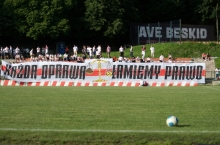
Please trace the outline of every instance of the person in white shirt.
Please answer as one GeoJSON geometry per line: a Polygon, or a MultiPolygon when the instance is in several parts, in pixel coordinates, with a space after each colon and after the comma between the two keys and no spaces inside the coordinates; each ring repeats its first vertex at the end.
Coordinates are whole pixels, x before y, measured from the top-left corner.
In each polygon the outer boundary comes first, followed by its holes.
{"type": "Polygon", "coordinates": [[[18,54],[20,53],[20,49],[17,47],[16,46],[15,53],[18,54]]]}
{"type": "Polygon", "coordinates": [[[98,58],[99,60],[100,56],[100,51],[97,50],[96,53],[96,58],[98,58]]]}
{"type": "Polygon", "coordinates": [[[150,49],[151,53],[151,57],[153,58],[154,57],[154,53],[155,51],[153,46],[151,45],[150,49]]]}
{"type": "Polygon", "coordinates": [[[123,61],[123,57],[121,56],[119,56],[118,61],[121,62],[123,61]]]}
{"type": "Polygon", "coordinates": [[[49,50],[49,48],[46,44],[45,49],[45,57],[48,52],[49,50]]]}
{"type": "Polygon", "coordinates": [[[32,59],[34,57],[33,48],[32,48],[30,52],[30,58],[32,59]]]}
{"type": "Polygon", "coordinates": [[[163,54],[161,54],[159,58],[159,61],[162,62],[163,62],[164,58],[163,54]]]}
{"type": "Polygon", "coordinates": [[[4,50],[5,54],[5,58],[8,59],[9,57],[9,48],[6,46],[4,50]]]}
{"type": "Polygon", "coordinates": [[[90,46],[87,46],[87,53],[89,56],[90,57],[88,58],[93,58],[91,57],[92,53],[91,54],[90,56],[90,52],[92,52],[92,49],[90,46]]]}
{"type": "Polygon", "coordinates": [[[78,49],[78,48],[75,44],[73,48],[73,52],[76,56],[77,55],[78,49]]]}
{"type": "Polygon", "coordinates": [[[89,57],[91,60],[93,56],[92,49],[90,46],[91,49],[89,49],[89,57]]]}
{"type": "Polygon", "coordinates": [[[119,49],[120,56],[123,57],[124,57],[124,48],[121,46],[119,49]]]}
{"type": "Polygon", "coordinates": [[[145,58],[145,53],[146,47],[144,46],[142,46],[142,53],[141,51],[142,56],[142,60],[146,59],[145,58]]]}
{"type": "Polygon", "coordinates": [[[37,57],[40,55],[40,47],[38,47],[36,48],[37,54],[36,58],[37,57]]]}
{"type": "Polygon", "coordinates": [[[149,56],[147,58],[147,63],[151,62],[151,60],[149,56]]]}
{"type": "Polygon", "coordinates": [[[68,54],[66,52],[63,57],[63,61],[68,61],[68,54]]]}

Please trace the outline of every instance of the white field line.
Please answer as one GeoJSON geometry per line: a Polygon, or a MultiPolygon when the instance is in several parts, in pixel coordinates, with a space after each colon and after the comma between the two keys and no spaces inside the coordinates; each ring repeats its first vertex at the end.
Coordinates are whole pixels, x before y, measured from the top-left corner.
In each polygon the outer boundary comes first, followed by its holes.
{"type": "Polygon", "coordinates": [[[27,129],[11,128],[0,128],[0,131],[21,131],[38,132],[79,132],[83,133],[81,132],[88,133],[220,133],[220,130],[212,131],[207,130],[195,131],[182,131],[178,130],[174,131],[162,130],[96,130],[76,129],[65,130],[59,129],[27,129]]]}
{"type": "Polygon", "coordinates": [[[203,86],[204,87],[210,89],[216,90],[220,91],[220,89],[214,88],[210,86],[211,87],[203,86]]]}

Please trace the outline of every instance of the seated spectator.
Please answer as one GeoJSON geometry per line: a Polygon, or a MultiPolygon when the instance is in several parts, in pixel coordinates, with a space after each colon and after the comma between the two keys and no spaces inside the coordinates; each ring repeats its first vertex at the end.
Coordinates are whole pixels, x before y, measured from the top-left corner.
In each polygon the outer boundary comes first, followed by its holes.
{"type": "Polygon", "coordinates": [[[169,52],[168,57],[169,58],[167,59],[172,60],[172,56],[169,52]]]}
{"type": "Polygon", "coordinates": [[[136,62],[136,60],[134,56],[131,58],[131,62],[134,63],[136,62]]]}
{"type": "Polygon", "coordinates": [[[123,61],[123,57],[121,56],[119,56],[118,61],[121,62],[123,61]]]}
{"type": "Polygon", "coordinates": [[[206,60],[206,56],[207,57],[205,53],[202,53],[202,59],[205,60],[206,60]]]}
{"type": "Polygon", "coordinates": [[[147,63],[151,62],[151,60],[149,56],[147,58],[147,63]]]}
{"type": "Polygon", "coordinates": [[[68,61],[68,54],[66,52],[63,56],[63,61],[68,61]]]}
{"type": "Polygon", "coordinates": [[[211,56],[208,52],[206,56],[207,61],[210,61],[211,60],[211,56]]]}
{"type": "Polygon", "coordinates": [[[113,56],[113,62],[116,62],[117,60],[116,56],[113,56]]]}
{"type": "Polygon", "coordinates": [[[162,62],[164,61],[164,57],[162,53],[159,58],[159,61],[162,62]]]}

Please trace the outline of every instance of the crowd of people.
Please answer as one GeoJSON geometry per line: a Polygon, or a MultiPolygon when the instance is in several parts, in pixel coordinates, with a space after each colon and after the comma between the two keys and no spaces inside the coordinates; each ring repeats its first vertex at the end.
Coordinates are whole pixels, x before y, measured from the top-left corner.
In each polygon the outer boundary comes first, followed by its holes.
{"type": "MultiPolygon", "coordinates": [[[[64,54],[56,53],[58,54],[53,54],[49,53],[49,48],[46,44],[45,46],[41,48],[40,47],[29,49],[19,49],[19,47],[14,48],[13,50],[12,46],[3,48],[1,46],[0,55],[1,59],[15,59],[16,64],[17,63],[27,61],[37,62],[40,61],[64,61],[77,62],[82,63],[86,59],[102,59],[103,57],[103,50],[105,49],[102,49],[101,45],[96,46],[94,45],[93,47],[84,45],[80,51],[77,45],[73,45],[72,52],[67,46],[64,54]]],[[[119,54],[119,56],[111,56],[111,48],[108,44],[105,50],[105,53],[107,53],[107,58],[109,58],[113,59],[113,62],[126,62],[130,63],[137,62],[145,62],[147,63],[152,62],[151,58],[154,58],[154,55],[155,49],[153,45],[149,48],[150,54],[151,55],[146,57],[146,52],[147,50],[145,45],[142,46],[140,56],[141,54],[141,57],[133,55],[134,50],[132,45],[128,46],[129,47],[124,46],[120,46],[118,50],[119,54]],[[129,48],[130,54],[130,56],[125,57],[124,52],[128,47],[129,48]]],[[[165,55],[161,54],[158,59],[159,62],[165,62],[164,60],[164,56],[165,55]]],[[[168,55],[168,61],[166,62],[172,62],[172,56],[170,52],[168,55]]]]}

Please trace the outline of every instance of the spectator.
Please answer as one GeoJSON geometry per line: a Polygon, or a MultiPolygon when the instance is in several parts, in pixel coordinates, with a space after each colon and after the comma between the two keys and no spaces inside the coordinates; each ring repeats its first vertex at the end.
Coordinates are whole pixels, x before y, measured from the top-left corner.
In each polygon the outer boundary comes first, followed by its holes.
{"type": "Polygon", "coordinates": [[[205,62],[206,58],[206,54],[204,53],[202,53],[202,58],[205,62]]]}
{"type": "Polygon", "coordinates": [[[151,62],[151,60],[149,56],[147,58],[147,63],[151,62]]]}
{"type": "MultiPolygon", "coordinates": [[[[46,44],[45,47],[45,54],[43,55],[45,55],[49,52],[49,48],[46,44]]],[[[67,48],[68,48],[68,47],[67,46],[67,48]]]]}
{"type": "Polygon", "coordinates": [[[146,59],[145,58],[145,53],[146,47],[144,46],[142,46],[142,53],[141,51],[142,56],[142,60],[146,59]]]}
{"type": "Polygon", "coordinates": [[[168,59],[171,60],[172,60],[172,56],[170,52],[168,55],[168,59]]]}
{"type": "Polygon", "coordinates": [[[11,60],[13,58],[13,54],[11,53],[13,53],[13,49],[11,45],[9,48],[9,56],[11,60]]]}
{"type": "Polygon", "coordinates": [[[119,53],[121,57],[124,57],[124,48],[121,46],[119,49],[119,53]]]}
{"type": "Polygon", "coordinates": [[[78,49],[78,48],[75,44],[73,48],[73,53],[77,55],[78,49]]]}
{"type": "Polygon", "coordinates": [[[116,56],[113,56],[113,62],[116,62],[117,60],[116,56]]]}
{"type": "Polygon", "coordinates": [[[164,58],[163,54],[161,54],[159,58],[159,61],[162,62],[163,62],[164,58]]]}
{"type": "Polygon", "coordinates": [[[151,57],[154,58],[154,54],[155,50],[153,46],[151,45],[150,49],[151,53],[151,57]]]}
{"type": "Polygon", "coordinates": [[[119,56],[118,61],[121,62],[123,61],[123,57],[121,56],[119,56]]]}
{"type": "Polygon", "coordinates": [[[37,57],[40,55],[40,47],[38,47],[36,48],[37,54],[36,58],[37,57]]]}
{"type": "Polygon", "coordinates": [[[20,52],[20,48],[19,50],[18,45],[15,50],[15,54],[19,54],[20,52]]]}
{"type": "Polygon", "coordinates": [[[207,61],[210,61],[211,60],[211,56],[208,52],[206,56],[207,61]]]}
{"type": "Polygon", "coordinates": [[[92,49],[93,53],[93,58],[97,57],[96,56],[96,46],[94,45],[92,49]]]}
{"type": "Polygon", "coordinates": [[[109,59],[111,56],[110,55],[111,51],[111,47],[108,45],[106,49],[106,51],[109,59]]]}
{"type": "Polygon", "coordinates": [[[66,52],[63,56],[63,61],[68,61],[68,54],[66,52]]]}

